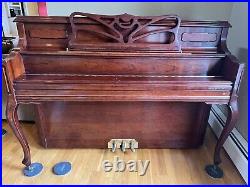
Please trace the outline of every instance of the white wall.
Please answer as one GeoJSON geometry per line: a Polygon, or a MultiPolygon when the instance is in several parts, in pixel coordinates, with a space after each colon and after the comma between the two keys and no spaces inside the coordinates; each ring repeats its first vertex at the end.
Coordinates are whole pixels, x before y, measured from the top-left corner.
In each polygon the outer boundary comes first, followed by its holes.
{"type": "Polygon", "coordinates": [[[7,14],[8,16],[4,3],[2,3],[2,25],[4,32],[5,36],[10,36],[11,34],[9,23],[8,19],[7,18],[7,14]]]}
{"type": "Polygon", "coordinates": [[[76,11],[92,13],[103,14],[117,14],[128,13],[136,15],[156,15],[171,14],[175,14],[179,15],[182,19],[205,20],[227,20],[230,16],[232,8],[232,3],[145,3],[139,2],[141,3],[129,2],[105,2],[101,3],[99,2],[95,3],[85,2],[47,2],[48,14],[50,16],[69,16],[72,12],[76,11]]]}
{"type": "Polygon", "coordinates": [[[2,1],[2,21],[3,25],[2,25],[4,28],[5,36],[17,36],[17,30],[15,22],[14,24],[13,22],[14,18],[8,18],[8,12],[7,14],[8,9],[7,6],[8,8],[6,1],[4,4],[2,1]]]}
{"type": "MultiPolygon", "coordinates": [[[[228,47],[232,53],[233,54],[237,56],[241,63],[245,63],[246,67],[245,68],[244,75],[239,94],[239,106],[240,114],[238,123],[236,128],[242,135],[247,141],[248,139],[248,86],[247,81],[248,73],[247,69],[248,63],[248,4],[246,3],[234,3],[229,21],[232,25],[232,27],[229,31],[228,38],[228,47]]],[[[220,107],[224,113],[226,113],[225,108],[220,107]]]]}

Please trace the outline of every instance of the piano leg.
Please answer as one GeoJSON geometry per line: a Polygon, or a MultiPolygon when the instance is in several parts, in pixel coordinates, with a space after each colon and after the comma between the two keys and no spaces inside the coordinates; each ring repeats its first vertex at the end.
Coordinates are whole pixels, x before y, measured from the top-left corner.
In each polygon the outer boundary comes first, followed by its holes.
{"type": "Polygon", "coordinates": [[[239,112],[238,111],[238,103],[237,99],[235,99],[228,104],[230,105],[227,105],[228,109],[228,115],[226,123],[220,136],[218,140],[215,148],[214,157],[214,163],[215,164],[206,166],[205,170],[211,177],[215,178],[219,178],[223,177],[223,170],[218,166],[221,162],[220,152],[223,145],[231,132],[235,126],[237,121],[239,112]]]}
{"type": "Polygon", "coordinates": [[[12,95],[8,95],[7,101],[6,112],[6,116],[8,123],[12,129],[14,133],[21,145],[24,153],[24,158],[22,162],[25,166],[29,167],[31,164],[31,159],[29,146],[27,141],[20,126],[20,124],[18,120],[17,109],[18,109],[18,105],[14,96],[12,95]]]}

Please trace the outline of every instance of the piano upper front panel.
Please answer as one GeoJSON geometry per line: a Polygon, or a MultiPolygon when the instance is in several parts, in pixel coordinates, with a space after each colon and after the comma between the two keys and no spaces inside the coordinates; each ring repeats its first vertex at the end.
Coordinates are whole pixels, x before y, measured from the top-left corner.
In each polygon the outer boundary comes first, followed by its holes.
{"type": "MultiPolygon", "coordinates": [[[[223,29],[227,29],[229,26],[221,23],[215,24],[217,22],[210,24],[199,22],[190,23],[182,21],[178,32],[178,36],[175,36],[171,32],[162,32],[149,35],[135,41],[133,43],[138,45],[137,50],[146,50],[142,47],[150,46],[152,43],[151,51],[158,50],[163,46],[162,50],[167,50],[167,48],[163,48],[172,42],[175,37],[179,40],[179,43],[183,51],[189,50],[193,50],[205,52],[212,51],[216,53],[218,47],[219,47],[222,35],[221,34],[223,29]]],[[[21,41],[20,45],[29,50],[39,50],[43,51],[56,50],[66,50],[68,47],[68,43],[72,34],[72,30],[69,21],[64,18],[57,19],[52,17],[51,23],[40,18],[33,18],[33,20],[23,22],[19,22],[19,33],[25,33],[25,38],[27,41],[21,41]],[[24,27],[21,26],[23,23],[24,27]]],[[[80,27],[86,29],[78,31],[77,40],[80,44],[93,44],[92,48],[98,49],[98,45],[115,44],[113,48],[112,45],[108,45],[107,48],[111,48],[114,50],[117,48],[117,41],[99,34],[96,32],[104,31],[109,33],[113,32],[101,25],[90,21],[82,21],[80,27]]],[[[162,29],[168,29],[174,24],[166,23],[158,23],[152,24],[142,29],[137,33],[141,34],[162,29]]],[[[129,50],[129,47],[124,49],[129,50]]]]}
{"type": "Polygon", "coordinates": [[[51,23],[53,24],[25,24],[25,31],[27,43],[27,48],[31,50],[33,49],[46,50],[65,50],[67,46],[69,34],[68,33],[67,25],[63,24],[57,24],[51,23]]]}
{"type": "Polygon", "coordinates": [[[180,29],[179,38],[180,36],[181,45],[183,49],[202,48],[216,48],[218,45],[220,41],[222,28],[194,28],[184,27],[180,29]]]}
{"type": "Polygon", "coordinates": [[[157,57],[112,57],[108,56],[104,57],[95,56],[73,55],[53,55],[53,53],[45,55],[46,54],[37,54],[30,55],[23,55],[23,59],[25,68],[27,74],[96,74],[113,74],[120,75],[118,74],[129,75],[166,75],[193,76],[220,75],[220,69],[223,63],[223,58],[219,57],[208,58],[200,57],[161,57],[163,58],[157,57]]]}

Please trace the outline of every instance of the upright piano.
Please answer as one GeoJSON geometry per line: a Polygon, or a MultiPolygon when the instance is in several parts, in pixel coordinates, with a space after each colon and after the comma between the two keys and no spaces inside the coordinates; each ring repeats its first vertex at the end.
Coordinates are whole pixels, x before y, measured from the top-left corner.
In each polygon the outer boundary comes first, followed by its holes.
{"type": "Polygon", "coordinates": [[[36,122],[41,144],[46,148],[106,148],[110,140],[118,139],[122,140],[131,139],[136,140],[139,148],[195,148],[202,145],[212,104],[222,104],[227,106],[229,112],[226,124],[215,146],[214,163],[205,167],[210,176],[221,177],[222,170],[217,166],[221,163],[220,151],[225,141],[236,124],[238,113],[238,93],[244,67],[227,49],[226,40],[230,24],[225,21],[193,21],[181,20],[177,15],[151,16],[135,16],[127,14],[117,15],[100,15],[78,12],[74,12],[69,17],[57,16],[42,17],[28,16],[16,18],[19,37],[18,48],[14,49],[2,65],[8,96],[6,114],[8,123],[13,130],[23,149],[24,155],[23,164],[27,167],[31,165],[31,158],[29,146],[18,120],[17,109],[20,104],[31,104],[35,106],[36,114],[36,122]]]}

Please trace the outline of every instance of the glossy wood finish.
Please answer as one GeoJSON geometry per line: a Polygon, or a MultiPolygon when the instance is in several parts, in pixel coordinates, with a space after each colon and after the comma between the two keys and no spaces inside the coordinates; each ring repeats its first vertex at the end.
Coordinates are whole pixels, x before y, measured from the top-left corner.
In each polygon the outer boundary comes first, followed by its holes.
{"type": "Polygon", "coordinates": [[[25,135],[24,135],[19,123],[17,113],[18,105],[15,98],[11,95],[8,95],[7,99],[6,112],[6,118],[8,123],[12,129],[14,133],[21,145],[23,150],[24,156],[22,163],[26,166],[29,166],[31,163],[30,149],[27,141],[25,135]]]}
{"type": "Polygon", "coordinates": [[[50,147],[73,148],[77,147],[88,148],[106,148],[109,141],[113,138],[135,138],[139,143],[139,148],[176,148],[197,147],[201,145],[203,141],[203,137],[207,124],[210,106],[203,103],[194,103],[158,102],[44,102],[38,106],[38,111],[40,132],[44,135],[41,139],[42,143],[45,147],[50,147]]]}
{"type": "Polygon", "coordinates": [[[25,69],[28,74],[70,74],[111,75],[153,75],[158,76],[162,75],[179,76],[221,76],[220,71],[223,64],[223,57],[211,56],[204,56],[199,55],[194,58],[192,55],[178,54],[173,55],[165,54],[161,57],[157,56],[158,54],[143,56],[145,55],[140,54],[136,56],[124,56],[127,55],[132,55],[130,53],[122,55],[106,53],[101,56],[98,54],[80,53],[80,54],[70,51],[65,54],[65,52],[57,53],[57,52],[46,54],[41,54],[35,53],[23,54],[23,57],[25,69]]]}
{"type": "Polygon", "coordinates": [[[146,46],[147,50],[155,50],[180,51],[180,47],[179,42],[177,38],[181,20],[178,16],[173,15],[144,17],[142,16],[135,16],[127,14],[112,16],[98,15],[78,12],[74,12],[69,17],[72,30],[72,34],[70,38],[69,45],[69,50],[82,50],[91,49],[100,50],[100,48],[106,48],[116,50],[125,50],[129,48],[133,48],[137,50],[145,50],[145,43],[147,44],[146,46]],[[96,43],[92,44],[84,42],[83,38],[79,36],[81,31],[85,31],[84,33],[94,32],[97,36],[106,37],[109,42],[101,44],[96,43]],[[82,24],[78,24],[75,21],[75,16],[82,16],[88,18],[93,21],[103,26],[103,30],[92,30],[88,27],[82,27],[82,24]],[[168,27],[164,28],[157,27],[156,29],[149,30],[148,29],[146,33],[144,29],[153,24],[163,20],[171,20],[174,22],[176,22],[174,26],[169,28],[168,27]],[[165,40],[164,42],[162,37],[159,45],[156,40],[150,41],[150,37],[157,34],[161,36],[162,32],[165,40]],[[149,38],[145,41],[141,39],[149,38]],[[166,44],[162,46],[162,42],[166,44]]]}
{"type": "Polygon", "coordinates": [[[228,55],[225,61],[225,66],[223,70],[223,73],[225,77],[229,80],[234,81],[234,85],[231,94],[230,100],[227,106],[228,108],[228,115],[227,119],[226,124],[220,136],[215,148],[214,159],[214,163],[217,165],[221,163],[220,152],[224,143],[232,130],[235,126],[239,115],[238,102],[238,95],[240,83],[243,75],[244,66],[243,64],[239,64],[239,61],[232,55],[228,55]]]}
{"type": "Polygon", "coordinates": [[[237,102],[238,91],[243,70],[243,66],[231,55],[226,46],[227,31],[230,26],[228,22],[183,21],[177,16],[142,17],[125,14],[114,16],[97,15],[81,13],[74,13],[69,17],[18,17],[16,21],[20,37],[19,44],[19,52],[12,52],[9,58],[4,62],[3,67],[9,97],[7,112],[9,121],[18,139],[23,147],[26,165],[30,165],[30,158],[28,146],[17,119],[16,112],[18,104],[35,104],[37,112],[37,122],[42,143],[46,147],[54,146],[59,147],[96,147],[103,148],[108,139],[125,137],[139,139],[139,145],[143,148],[165,148],[194,147],[201,144],[206,127],[211,104],[227,104],[230,110],[229,118],[221,136],[218,140],[214,156],[214,164],[220,164],[220,151],[223,144],[236,123],[238,113],[237,102]],[[69,120],[74,122],[69,126],[69,120]],[[79,15],[84,17],[74,17],[79,15]]]}
{"type": "MultiPolygon", "coordinates": [[[[15,20],[19,26],[18,33],[22,36],[20,41],[19,39],[19,47],[23,49],[36,50],[64,50],[68,47],[68,43],[72,34],[69,17],[58,16],[44,17],[31,16],[27,17],[18,16],[15,20]],[[40,34],[33,34],[37,32],[40,34]]],[[[227,33],[228,28],[231,25],[227,22],[221,21],[189,21],[181,20],[177,38],[179,42],[182,51],[193,50],[197,52],[201,51],[203,53],[217,53],[217,49],[223,41],[224,37],[221,33],[227,33]],[[204,33],[213,33],[217,36],[215,41],[204,41],[203,37],[204,33]],[[182,39],[185,34],[190,34],[192,33],[199,34],[199,41],[194,41],[191,39],[186,38],[182,39]]],[[[89,17],[80,18],[76,17],[74,22],[85,26],[89,31],[80,33],[81,43],[92,44],[104,44],[111,41],[105,37],[101,37],[90,31],[101,31],[105,30],[102,26],[95,21],[88,18],[89,17]]],[[[147,47],[150,43],[158,44],[163,43],[168,40],[168,34],[164,33],[159,33],[140,39],[140,43],[145,43],[143,51],[151,52],[152,48],[149,51],[147,47]]],[[[160,20],[149,25],[142,31],[145,33],[157,29],[167,29],[176,26],[176,20],[165,20],[160,20]]],[[[122,52],[127,51],[135,52],[137,50],[132,46],[131,46],[122,52]]],[[[119,47],[115,44],[116,48],[112,47],[112,51],[117,50],[119,51],[119,47]]],[[[104,47],[99,49],[103,51],[104,47]]]]}
{"type": "Polygon", "coordinates": [[[13,82],[14,80],[25,72],[21,57],[19,53],[15,52],[11,52],[11,54],[6,58],[3,61],[2,69],[7,91],[8,96],[7,97],[6,112],[6,116],[8,123],[12,129],[17,138],[21,145],[23,150],[24,156],[22,163],[28,167],[31,163],[31,159],[29,146],[25,136],[20,126],[17,114],[17,111],[19,103],[18,102],[15,95],[15,91],[13,87],[13,82]]]}
{"type": "Polygon", "coordinates": [[[21,76],[13,82],[16,92],[16,96],[20,102],[26,102],[31,96],[33,101],[52,101],[56,100],[75,101],[173,101],[208,102],[213,102],[217,100],[221,103],[227,103],[230,97],[230,91],[232,87],[232,82],[223,80],[221,77],[174,77],[164,76],[114,75],[85,75],[80,76],[70,75],[31,75],[21,76]],[[182,90],[181,93],[177,91],[182,90]]]}

